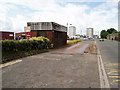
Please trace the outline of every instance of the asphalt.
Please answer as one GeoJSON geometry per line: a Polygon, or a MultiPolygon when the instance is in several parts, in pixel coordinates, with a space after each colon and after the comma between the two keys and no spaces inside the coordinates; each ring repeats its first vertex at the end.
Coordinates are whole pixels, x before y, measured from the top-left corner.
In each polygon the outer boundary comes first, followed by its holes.
{"type": "Polygon", "coordinates": [[[54,51],[44,53],[23,58],[21,58],[22,62],[16,63],[16,64],[5,67],[2,70],[2,84],[3,88],[100,88],[100,82],[99,75],[98,64],[97,55],[95,54],[84,53],[85,47],[86,47],[91,43],[89,42],[82,42],[75,46],[73,46],[60,49],[58,49],[54,51]]]}
{"type": "Polygon", "coordinates": [[[118,83],[120,82],[120,78],[119,69],[120,68],[119,66],[119,62],[118,59],[119,61],[118,57],[119,59],[118,55],[119,57],[118,53],[119,55],[118,51],[119,47],[120,43],[119,45],[120,42],[108,40],[106,40],[102,42],[101,42],[98,40],[96,40],[97,44],[98,47],[103,61],[105,69],[109,82],[111,88],[118,88],[119,86],[118,87],[119,84],[118,83]]]}

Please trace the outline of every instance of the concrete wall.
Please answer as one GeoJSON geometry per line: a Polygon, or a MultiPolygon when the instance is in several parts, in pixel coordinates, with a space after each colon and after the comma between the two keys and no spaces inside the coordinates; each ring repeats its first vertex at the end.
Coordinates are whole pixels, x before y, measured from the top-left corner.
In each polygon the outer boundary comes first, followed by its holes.
{"type": "Polygon", "coordinates": [[[52,30],[52,23],[50,22],[28,22],[27,24],[28,28],[29,26],[31,30],[52,30]]]}
{"type": "Polygon", "coordinates": [[[67,32],[67,27],[64,26],[56,23],[54,22],[28,22],[27,24],[28,28],[29,26],[31,30],[53,30],[58,31],[67,32]]]}

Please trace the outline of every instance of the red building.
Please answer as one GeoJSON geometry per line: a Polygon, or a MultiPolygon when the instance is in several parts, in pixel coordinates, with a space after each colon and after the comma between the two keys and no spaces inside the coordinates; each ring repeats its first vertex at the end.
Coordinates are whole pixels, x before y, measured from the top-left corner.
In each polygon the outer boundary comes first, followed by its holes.
{"type": "Polygon", "coordinates": [[[30,38],[30,27],[24,27],[24,32],[16,33],[15,36],[16,41],[18,38],[18,40],[21,39],[26,39],[30,38]]]}
{"type": "Polygon", "coordinates": [[[47,39],[51,39],[50,40],[54,45],[54,47],[58,47],[61,46],[66,45],[67,41],[67,27],[64,26],[56,23],[54,22],[29,22],[28,21],[27,26],[30,27],[31,31],[30,30],[31,37],[36,37],[43,36],[49,38],[47,39]]]}
{"type": "Polygon", "coordinates": [[[10,40],[14,40],[14,32],[2,31],[0,31],[0,40],[7,40],[5,39],[10,40]]]}

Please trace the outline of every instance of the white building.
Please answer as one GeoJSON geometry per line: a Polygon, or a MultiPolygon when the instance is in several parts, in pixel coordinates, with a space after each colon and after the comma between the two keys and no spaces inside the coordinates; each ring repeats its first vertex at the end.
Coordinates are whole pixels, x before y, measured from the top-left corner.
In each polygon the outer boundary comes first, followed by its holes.
{"type": "Polygon", "coordinates": [[[86,36],[89,38],[93,38],[93,28],[87,28],[86,36]]]}
{"type": "Polygon", "coordinates": [[[68,30],[67,34],[69,37],[70,38],[75,36],[76,34],[76,27],[74,26],[70,26],[68,30]]]}

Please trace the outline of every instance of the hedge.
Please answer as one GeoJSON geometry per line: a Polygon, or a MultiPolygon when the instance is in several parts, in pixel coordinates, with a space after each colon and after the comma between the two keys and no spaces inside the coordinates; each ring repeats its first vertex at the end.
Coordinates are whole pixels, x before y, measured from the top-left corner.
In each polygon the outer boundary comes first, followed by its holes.
{"type": "Polygon", "coordinates": [[[25,53],[30,54],[28,53],[32,53],[32,51],[36,52],[34,51],[40,51],[45,50],[51,48],[52,48],[52,46],[50,40],[44,37],[33,37],[33,38],[22,40],[2,40],[2,60],[3,62],[6,61],[13,59],[15,59],[11,57],[15,56],[13,57],[18,57],[19,55],[23,55],[20,57],[24,56],[25,53]]]}

